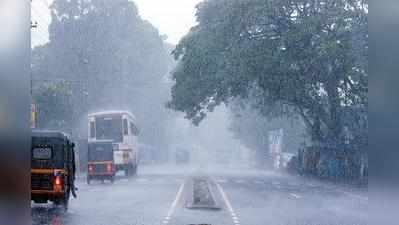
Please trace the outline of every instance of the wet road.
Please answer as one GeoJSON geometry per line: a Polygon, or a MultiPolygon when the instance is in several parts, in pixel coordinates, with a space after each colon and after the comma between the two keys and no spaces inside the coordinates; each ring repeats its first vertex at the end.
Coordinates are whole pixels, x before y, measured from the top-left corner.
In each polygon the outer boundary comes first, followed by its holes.
{"type": "Polygon", "coordinates": [[[220,210],[202,209],[189,209],[185,207],[190,196],[189,178],[199,171],[192,168],[185,168],[181,169],[169,166],[162,167],[148,166],[141,166],[138,176],[128,179],[121,177],[113,184],[97,182],[87,186],[83,179],[78,181],[79,193],[78,199],[72,199],[68,212],[55,208],[51,204],[41,205],[32,204],[32,216],[33,224],[70,225],[176,225],[202,224],[223,225],[356,225],[367,224],[368,204],[367,192],[359,190],[352,190],[340,186],[328,184],[304,178],[257,171],[242,170],[235,172],[231,170],[227,173],[218,172],[202,169],[201,174],[207,174],[213,182],[212,194],[220,207],[220,210]]]}

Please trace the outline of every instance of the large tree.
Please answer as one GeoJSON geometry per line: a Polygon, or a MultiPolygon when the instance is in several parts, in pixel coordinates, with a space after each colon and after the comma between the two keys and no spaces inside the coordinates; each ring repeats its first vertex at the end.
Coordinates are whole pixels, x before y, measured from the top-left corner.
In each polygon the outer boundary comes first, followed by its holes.
{"type": "Polygon", "coordinates": [[[74,118],[74,114],[72,99],[72,91],[69,84],[66,82],[47,82],[43,83],[40,83],[40,85],[35,85],[33,92],[33,99],[38,109],[37,121],[38,127],[36,128],[46,129],[50,128],[63,130],[67,132],[71,132],[70,128],[74,118]]]}
{"type": "MultiPolygon", "coordinates": [[[[32,54],[32,76],[36,80],[35,85],[39,84],[41,80],[51,80],[55,79],[72,81],[76,90],[73,99],[77,101],[71,106],[78,110],[82,118],[87,117],[87,111],[92,111],[108,109],[128,109],[136,115],[141,131],[141,141],[164,148],[167,140],[165,139],[167,112],[164,105],[167,100],[169,91],[168,87],[165,83],[165,77],[168,73],[170,60],[172,58],[166,50],[162,37],[154,26],[140,17],[136,6],[133,1],[125,0],[55,0],[51,6],[52,21],[49,27],[49,33],[50,41],[46,45],[35,48],[32,54]],[[77,92],[83,92],[88,94],[82,94],[77,92]]],[[[80,124],[87,125],[79,120],[80,124]]]]}
{"type": "Polygon", "coordinates": [[[176,82],[172,90],[172,99],[169,103],[170,107],[185,112],[187,117],[198,123],[217,105],[223,102],[227,103],[236,97],[257,99],[256,107],[268,115],[271,111],[274,115],[293,114],[300,115],[305,123],[314,143],[333,144],[343,144],[344,128],[343,117],[348,109],[367,107],[367,20],[368,6],[366,1],[356,0],[207,0],[197,6],[197,25],[191,29],[190,33],[181,40],[173,54],[180,62],[172,77],[176,82]]]}

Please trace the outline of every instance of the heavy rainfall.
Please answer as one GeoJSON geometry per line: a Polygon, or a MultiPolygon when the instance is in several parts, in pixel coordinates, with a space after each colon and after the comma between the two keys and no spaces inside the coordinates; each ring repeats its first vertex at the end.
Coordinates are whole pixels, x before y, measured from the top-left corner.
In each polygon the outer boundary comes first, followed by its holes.
{"type": "Polygon", "coordinates": [[[368,0],[130,0],[31,0],[31,29],[32,41],[31,64],[31,126],[32,130],[31,165],[31,213],[33,225],[297,225],[368,225],[368,133],[368,0]]]}

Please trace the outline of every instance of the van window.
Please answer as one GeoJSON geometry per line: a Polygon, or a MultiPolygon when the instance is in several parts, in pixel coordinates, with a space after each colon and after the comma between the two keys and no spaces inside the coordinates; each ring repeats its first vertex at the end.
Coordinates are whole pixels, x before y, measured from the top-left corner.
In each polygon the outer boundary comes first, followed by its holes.
{"type": "Polygon", "coordinates": [[[33,148],[32,152],[33,158],[34,159],[43,160],[47,160],[52,158],[52,149],[48,147],[42,148],[44,147],[33,148]]]}

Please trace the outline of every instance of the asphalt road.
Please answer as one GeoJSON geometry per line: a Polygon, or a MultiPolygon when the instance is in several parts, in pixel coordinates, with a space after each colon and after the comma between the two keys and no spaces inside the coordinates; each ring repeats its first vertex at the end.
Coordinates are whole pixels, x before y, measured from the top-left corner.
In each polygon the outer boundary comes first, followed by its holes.
{"type": "Polygon", "coordinates": [[[128,179],[119,177],[114,184],[97,182],[87,185],[82,178],[78,182],[78,198],[71,200],[68,212],[64,213],[62,209],[56,208],[51,204],[44,205],[32,204],[32,224],[37,225],[43,225],[47,224],[56,225],[181,225],[202,224],[225,225],[367,225],[368,205],[367,191],[340,186],[308,179],[269,172],[264,172],[248,170],[229,170],[211,169],[179,168],[171,166],[141,166],[138,176],[128,179]],[[189,209],[185,207],[190,195],[191,186],[188,181],[193,175],[198,173],[209,178],[212,183],[211,192],[221,209],[189,209]]]}

